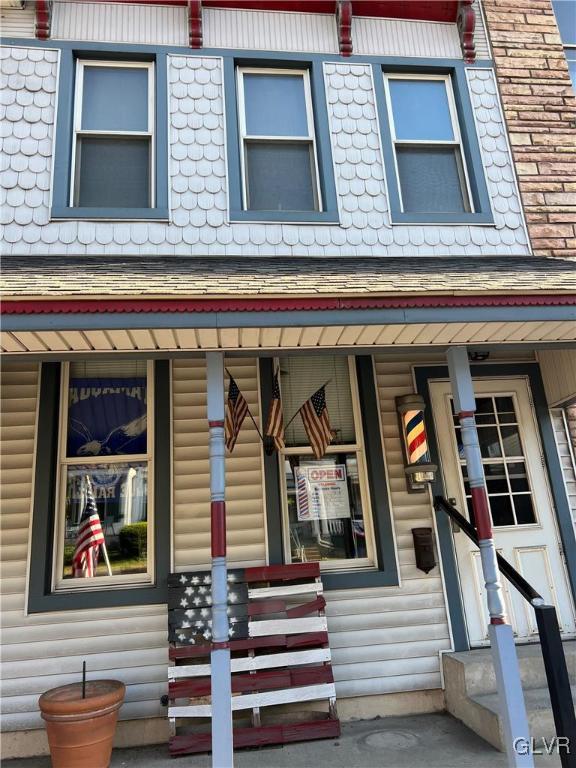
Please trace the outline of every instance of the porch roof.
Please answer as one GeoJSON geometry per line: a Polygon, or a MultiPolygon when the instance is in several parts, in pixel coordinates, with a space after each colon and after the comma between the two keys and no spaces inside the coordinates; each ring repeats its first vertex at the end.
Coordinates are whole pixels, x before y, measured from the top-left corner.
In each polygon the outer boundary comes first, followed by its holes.
{"type": "Polygon", "coordinates": [[[63,356],[79,353],[139,353],[147,356],[193,354],[219,349],[261,354],[284,350],[401,348],[419,346],[442,348],[454,344],[489,346],[493,344],[569,344],[576,341],[576,259],[562,258],[463,257],[403,259],[279,258],[88,257],[7,257],[3,264],[2,282],[3,297],[0,348],[9,355],[63,356]]]}
{"type": "MultiPolygon", "coordinates": [[[[354,297],[370,298],[395,296],[414,297],[414,307],[422,296],[507,296],[511,297],[576,294],[576,258],[546,257],[409,257],[369,258],[171,257],[143,256],[131,257],[87,256],[7,256],[3,258],[0,288],[4,302],[53,301],[56,305],[50,310],[38,305],[35,311],[59,311],[56,303],[71,299],[88,302],[97,299],[248,299],[354,297]]],[[[6,304],[3,311],[34,312],[34,304],[26,307],[6,304]]],[[[109,306],[107,311],[122,311],[122,307],[109,306]]],[[[265,308],[274,309],[270,301],[265,308]]],[[[63,303],[60,311],[67,311],[63,303]]]]}

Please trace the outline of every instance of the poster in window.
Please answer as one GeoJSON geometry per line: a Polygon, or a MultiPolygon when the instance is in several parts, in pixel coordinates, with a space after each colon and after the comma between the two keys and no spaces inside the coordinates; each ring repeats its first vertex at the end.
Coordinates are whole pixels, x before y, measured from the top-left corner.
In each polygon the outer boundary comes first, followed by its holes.
{"type": "Polygon", "coordinates": [[[67,457],[73,457],[147,454],[147,398],[146,377],[120,378],[99,378],[71,378],[69,383],[68,400],[68,418],[67,457]]]}
{"type": "Polygon", "coordinates": [[[350,518],[351,514],[346,471],[346,466],[342,464],[312,463],[295,467],[297,511],[298,520],[302,522],[318,520],[350,518]]]}

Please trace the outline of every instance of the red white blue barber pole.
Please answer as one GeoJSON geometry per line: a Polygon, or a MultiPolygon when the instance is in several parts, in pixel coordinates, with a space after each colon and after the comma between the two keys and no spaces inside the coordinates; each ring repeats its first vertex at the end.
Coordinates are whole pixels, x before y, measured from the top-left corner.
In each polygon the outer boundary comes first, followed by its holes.
{"type": "Polygon", "coordinates": [[[425,404],[423,398],[417,394],[410,394],[396,398],[396,406],[400,417],[402,433],[404,438],[405,468],[409,490],[413,492],[427,490],[427,484],[433,481],[437,467],[432,463],[429,449],[424,416],[425,404]]]}
{"type": "Polygon", "coordinates": [[[467,347],[454,347],[448,351],[447,356],[455,411],[458,416],[477,532],[490,621],[489,634],[500,702],[500,711],[503,722],[504,738],[509,766],[525,768],[534,766],[532,754],[518,754],[513,746],[520,740],[528,740],[530,736],[515,644],[511,625],[507,622],[494,541],[484,473],[475,417],[476,405],[467,351],[467,347]]]}

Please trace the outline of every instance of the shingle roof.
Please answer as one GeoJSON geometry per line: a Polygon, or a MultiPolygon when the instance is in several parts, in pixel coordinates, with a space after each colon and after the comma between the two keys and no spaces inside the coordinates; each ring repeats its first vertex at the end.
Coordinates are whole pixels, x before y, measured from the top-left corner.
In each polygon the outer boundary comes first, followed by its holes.
{"type": "Polygon", "coordinates": [[[220,258],[83,256],[79,257],[36,256],[21,257],[5,256],[2,261],[0,288],[4,299],[125,297],[144,298],[178,298],[338,296],[481,294],[485,293],[519,295],[525,294],[576,293],[576,258],[531,257],[331,258],[270,258],[260,257],[220,258]]]}

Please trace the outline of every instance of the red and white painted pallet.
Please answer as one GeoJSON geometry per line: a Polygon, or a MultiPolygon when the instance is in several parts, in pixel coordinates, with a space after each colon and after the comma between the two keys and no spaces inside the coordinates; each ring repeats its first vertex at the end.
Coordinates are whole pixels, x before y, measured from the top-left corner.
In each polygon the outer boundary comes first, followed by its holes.
{"type": "MultiPolygon", "coordinates": [[[[319,567],[317,562],[236,570],[229,573],[229,617],[231,633],[232,707],[235,719],[234,732],[234,747],[260,746],[324,738],[335,738],[341,733],[335,705],[335,691],[319,567]],[[323,701],[327,710],[320,718],[316,712],[307,720],[284,713],[281,721],[274,717],[274,708],[282,705],[323,701]],[[250,722],[248,726],[240,721],[247,716],[250,722]]],[[[176,755],[210,751],[211,735],[205,724],[211,715],[210,692],[210,572],[172,574],[169,579],[169,616],[170,658],[175,664],[168,669],[170,706],[168,712],[172,730],[169,753],[176,755]]]]}

